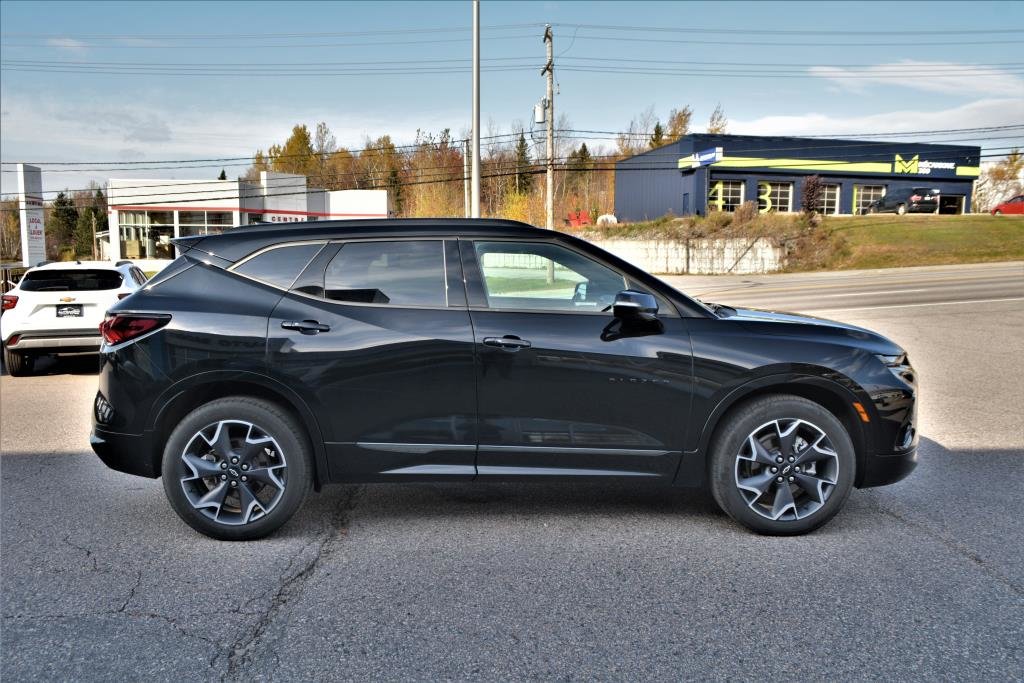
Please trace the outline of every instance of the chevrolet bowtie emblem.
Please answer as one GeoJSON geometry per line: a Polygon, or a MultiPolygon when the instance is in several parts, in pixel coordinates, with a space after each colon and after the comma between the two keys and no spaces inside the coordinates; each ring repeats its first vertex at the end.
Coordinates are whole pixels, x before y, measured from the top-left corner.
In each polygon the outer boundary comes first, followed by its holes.
{"type": "Polygon", "coordinates": [[[69,303],[75,301],[75,297],[64,297],[59,300],[63,303],[69,303]]]}

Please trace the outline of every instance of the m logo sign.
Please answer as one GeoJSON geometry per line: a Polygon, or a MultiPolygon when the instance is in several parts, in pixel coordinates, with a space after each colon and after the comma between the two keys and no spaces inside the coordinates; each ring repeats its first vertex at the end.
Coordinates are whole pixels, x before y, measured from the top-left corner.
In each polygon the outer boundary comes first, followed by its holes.
{"type": "Polygon", "coordinates": [[[893,172],[899,174],[919,174],[919,155],[914,155],[910,160],[904,160],[899,154],[895,154],[895,159],[893,172]]]}

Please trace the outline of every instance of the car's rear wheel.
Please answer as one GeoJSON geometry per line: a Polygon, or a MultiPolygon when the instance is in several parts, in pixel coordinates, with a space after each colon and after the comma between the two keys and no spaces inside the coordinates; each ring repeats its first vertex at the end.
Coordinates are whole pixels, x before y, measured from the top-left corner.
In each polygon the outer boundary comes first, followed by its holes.
{"type": "Polygon", "coordinates": [[[8,373],[12,376],[26,376],[32,374],[36,358],[22,351],[11,350],[5,347],[3,350],[3,355],[4,365],[8,373]]]}
{"type": "Polygon", "coordinates": [[[301,428],[292,417],[272,403],[249,397],[229,397],[210,402],[189,413],[174,429],[165,447],[162,468],[164,489],[175,512],[191,527],[211,537],[223,540],[250,540],[268,535],[287,522],[301,504],[312,484],[312,462],[310,448],[301,428]]]}
{"type": "Polygon", "coordinates": [[[907,211],[906,206],[905,204],[899,204],[896,209],[896,213],[899,215],[905,215],[907,211]]]}
{"type": "Polygon", "coordinates": [[[999,216],[1003,214],[1002,213],[999,209],[996,209],[993,213],[993,215],[999,216]]]}
{"type": "Polygon", "coordinates": [[[711,447],[710,478],[712,494],[722,509],[734,519],[755,532],[773,535],[790,535],[810,532],[826,523],[839,511],[849,494],[856,474],[856,458],[850,437],[838,418],[821,405],[801,397],[780,394],[759,398],[742,405],[725,418],[711,447]]]}

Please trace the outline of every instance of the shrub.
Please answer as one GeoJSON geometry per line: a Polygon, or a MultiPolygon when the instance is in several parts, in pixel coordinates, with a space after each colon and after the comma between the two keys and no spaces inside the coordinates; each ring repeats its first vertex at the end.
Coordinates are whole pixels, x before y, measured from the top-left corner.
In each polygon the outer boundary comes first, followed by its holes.
{"type": "Polygon", "coordinates": [[[816,213],[824,190],[824,185],[820,176],[815,175],[804,177],[801,206],[802,210],[806,215],[811,215],[816,213]]]}

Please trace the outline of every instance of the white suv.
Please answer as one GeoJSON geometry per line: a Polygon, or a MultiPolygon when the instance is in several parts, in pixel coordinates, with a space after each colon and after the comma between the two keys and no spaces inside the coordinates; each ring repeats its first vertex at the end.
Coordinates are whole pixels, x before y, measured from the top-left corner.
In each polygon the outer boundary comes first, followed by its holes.
{"type": "Polygon", "coordinates": [[[109,307],[142,287],[147,279],[144,273],[129,261],[121,261],[116,264],[104,261],[47,262],[27,270],[16,286],[2,297],[2,314],[0,318],[0,339],[3,343],[3,360],[11,376],[30,375],[37,355],[98,352],[101,344],[99,328],[109,307]]]}

